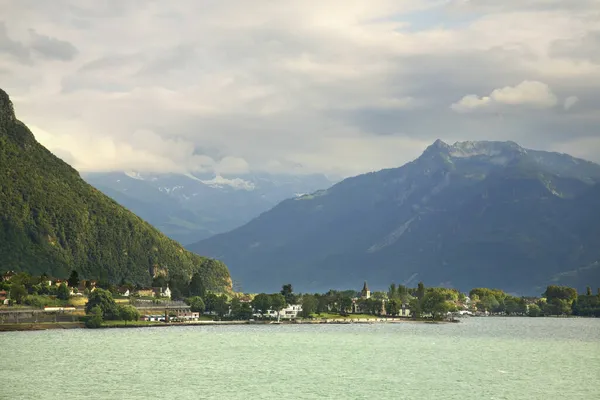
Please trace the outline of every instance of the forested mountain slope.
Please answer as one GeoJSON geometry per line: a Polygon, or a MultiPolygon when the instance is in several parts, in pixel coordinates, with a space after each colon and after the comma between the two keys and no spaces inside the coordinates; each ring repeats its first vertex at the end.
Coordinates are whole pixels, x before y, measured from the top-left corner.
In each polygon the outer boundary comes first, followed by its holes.
{"type": "Polygon", "coordinates": [[[52,276],[67,276],[72,269],[78,270],[81,277],[104,279],[119,283],[123,278],[134,283],[149,284],[154,274],[160,271],[188,276],[197,271],[203,276],[206,286],[219,290],[230,287],[231,281],[227,267],[221,262],[198,256],[183,249],[181,245],[166,237],[150,225],[82,180],[76,171],[37,142],[28,128],[16,118],[8,95],[0,89],[0,269],[25,271],[35,274],[47,273],[52,276]]]}

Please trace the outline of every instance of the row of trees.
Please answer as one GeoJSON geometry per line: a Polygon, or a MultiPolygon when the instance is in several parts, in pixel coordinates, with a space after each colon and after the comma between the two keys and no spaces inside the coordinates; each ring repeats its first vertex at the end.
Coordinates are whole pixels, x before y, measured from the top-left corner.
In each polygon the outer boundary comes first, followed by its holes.
{"type": "Polygon", "coordinates": [[[101,326],[104,320],[112,320],[137,321],[140,317],[139,311],[134,307],[130,305],[117,305],[112,296],[110,291],[98,288],[90,293],[85,309],[87,316],[86,327],[91,328],[97,328],[101,326]]]}

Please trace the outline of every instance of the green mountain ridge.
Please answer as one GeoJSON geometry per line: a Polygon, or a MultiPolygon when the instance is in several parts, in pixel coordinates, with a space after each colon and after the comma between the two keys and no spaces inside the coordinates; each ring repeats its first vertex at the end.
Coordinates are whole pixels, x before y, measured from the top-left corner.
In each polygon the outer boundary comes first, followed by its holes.
{"type": "Polygon", "coordinates": [[[82,277],[104,279],[114,282],[124,280],[145,285],[149,284],[156,273],[189,276],[199,271],[207,288],[222,290],[231,288],[231,281],[227,267],[221,262],[188,252],[178,243],[166,237],[153,227],[82,180],[78,172],[38,143],[26,125],[16,119],[13,107],[8,95],[0,89],[0,269],[24,271],[34,274],[46,273],[52,276],[67,276],[72,269],[77,270],[82,277]]]}
{"type": "Polygon", "coordinates": [[[352,287],[366,279],[372,287],[385,288],[391,282],[411,284],[420,279],[430,286],[450,286],[465,290],[478,286],[495,287],[526,294],[539,294],[547,283],[565,282],[581,288],[600,281],[600,226],[600,165],[565,155],[525,149],[512,142],[464,142],[451,145],[436,140],[418,159],[403,166],[348,178],[326,190],[296,199],[288,200],[236,230],[204,240],[189,247],[194,251],[203,252],[226,262],[245,290],[273,290],[282,282],[292,282],[300,292],[352,287]]]}

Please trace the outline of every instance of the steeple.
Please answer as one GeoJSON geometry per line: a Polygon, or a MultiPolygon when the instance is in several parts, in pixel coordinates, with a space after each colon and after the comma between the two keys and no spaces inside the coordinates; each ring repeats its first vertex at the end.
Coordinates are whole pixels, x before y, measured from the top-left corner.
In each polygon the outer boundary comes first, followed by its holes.
{"type": "Polygon", "coordinates": [[[361,298],[364,299],[369,299],[371,294],[366,281],[365,280],[363,288],[361,292],[361,298]]]}

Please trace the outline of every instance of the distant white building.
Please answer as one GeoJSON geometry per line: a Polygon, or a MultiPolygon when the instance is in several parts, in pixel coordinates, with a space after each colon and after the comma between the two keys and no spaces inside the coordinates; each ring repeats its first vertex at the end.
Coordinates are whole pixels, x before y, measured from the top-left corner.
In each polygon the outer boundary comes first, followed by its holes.
{"type": "MultiPolygon", "coordinates": [[[[293,305],[289,305],[285,308],[280,311],[279,314],[280,318],[289,320],[297,318],[299,313],[302,311],[302,306],[298,304],[293,305]]],[[[277,318],[278,314],[277,311],[272,310],[268,310],[267,315],[273,318],[277,318]]]]}

